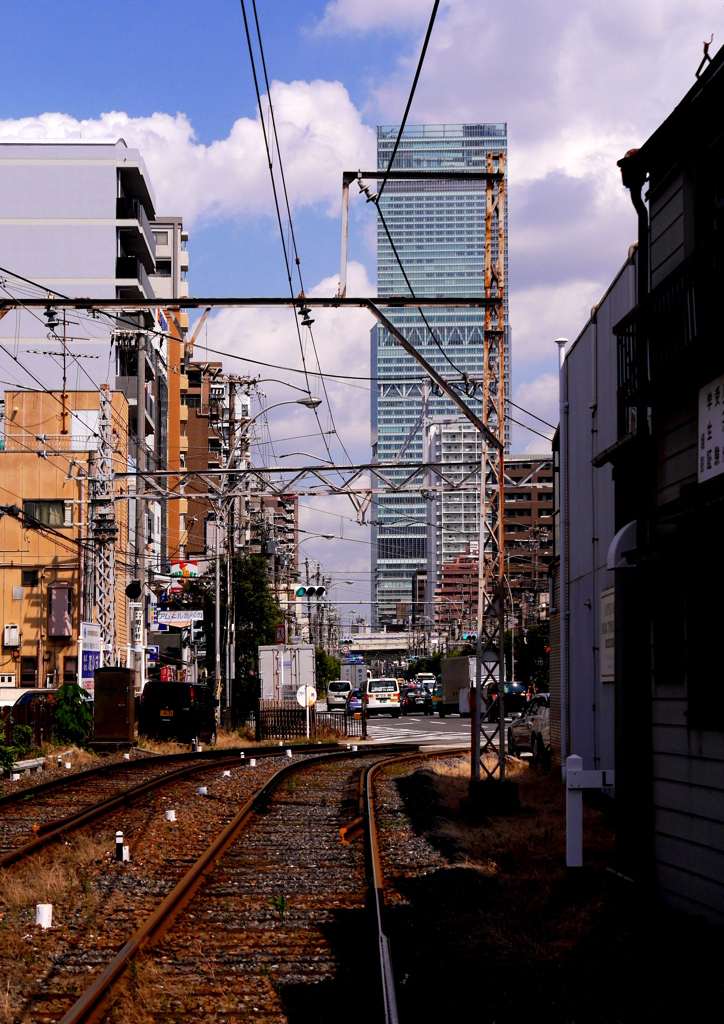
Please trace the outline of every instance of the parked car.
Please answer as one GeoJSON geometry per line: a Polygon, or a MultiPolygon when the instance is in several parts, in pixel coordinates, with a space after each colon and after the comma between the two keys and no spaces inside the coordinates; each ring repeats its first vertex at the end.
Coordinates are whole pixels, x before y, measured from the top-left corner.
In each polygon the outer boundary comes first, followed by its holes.
{"type": "Polygon", "coordinates": [[[393,718],[399,718],[401,713],[400,704],[400,687],[397,679],[390,677],[367,680],[364,686],[363,695],[366,706],[366,711],[368,718],[383,713],[390,713],[393,718]]]}
{"type": "Polygon", "coordinates": [[[181,742],[190,742],[195,738],[201,741],[214,743],[216,739],[216,710],[217,703],[209,686],[192,683],[150,680],[146,685],[141,696],[139,723],[139,733],[161,739],[175,739],[181,742]]]}
{"type": "Polygon", "coordinates": [[[404,687],[400,695],[400,702],[402,714],[405,715],[418,712],[428,716],[433,714],[432,696],[430,692],[426,687],[420,685],[412,684],[404,687]]]}
{"type": "Polygon", "coordinates": [[[550,694],[542,693],[537,695],[528,703],[520,717],[516,718],[509,727],[507,739],[509,752],[516,755],[523,750],[530,751],[533,755],[534,760],[542,762],[547,758],[550,748],[550,694]]]}
{"type": "Polygon", "coordinates": [[[334,711],[345,711],[348,698],[352,690],[352,682],[345,680],[333,680],[328,683],[327,690],[327,709],[329,712],[334,711]]]}
{"type": "Polygon", "coordinates": [[[362,706],[362,690],[359,688],[352,689],[347,698],[346,708],[347,714],[353,714],[361,712],[362,706]]]}

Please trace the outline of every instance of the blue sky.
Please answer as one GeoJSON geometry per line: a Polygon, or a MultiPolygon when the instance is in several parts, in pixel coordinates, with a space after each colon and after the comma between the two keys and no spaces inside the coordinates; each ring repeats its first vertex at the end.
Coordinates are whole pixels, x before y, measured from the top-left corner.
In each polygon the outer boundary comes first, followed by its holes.
{"type": "MultiPolygon", "coordinates": [[[[635,217],[615,163],[627,149],[641,144],[692,84],[704,39],[715,33],[714,51],[724,33],[724,8],[711,0],[576,0],[563,3],[517,0],[501,5],[479,0],[443,0],[411,116],[413,122],[506,120],[509,127],[510,280],[514,400],[550,420],[556,415],[556,335],[575,337],[636,239],[635,217]]],[[[121,134],[144,152],[163,213],[181,213],[190,231],[190,286],[192,294],[284,294],[285,282],[278,232],[274,218],[240,6],[235,0],[53,3],[31,0],[4,10],[4,57],[0,65],[0,137],[121,134]]],[[[339,269],[340,171],[374,155],[374,126],[400,120],[432,3],[425,0],[257,0],[307,288],[333,292],[339,269]]],[[[300,354],[287,317],[258,313],[209,319],[210,346],[298,367],[300,354]]],[[[369,317],[319,316],[318,341],[323,370],[367,373],[369,317]]],[[[369,390],[336,384],[329,390],[335,422],[355,460],[369,457],[369,390]]],[[[350,247],[352,289],[372,291],[375,279],[375,234],[372,208],[352,203],[350,247]]],[[[364,572],[368,564],[367,532],[348,523],[344,543],[310,542],[305,546],[341,572],[364,572]]],[[[281,412],[271,425],[276,438],[300,437],[309,423],[281,412]]],[[[307,528],[329,531],[330,503],[317,502],[326,512],[304,512],[307,528]]],[[[536,450],[540,440],[516,429],[514,448],[536,450]]],[[[321,442],[311,437],[302,448],[320,454],[321,442]]],[[[269,384],[270,402],[287,394],[269,384]]],[[[350,515],[350,506],[331,503],[337,514],[350,515]]],[[[294,441],[280,445],[278,451],[301,449],[294,441]]]]}

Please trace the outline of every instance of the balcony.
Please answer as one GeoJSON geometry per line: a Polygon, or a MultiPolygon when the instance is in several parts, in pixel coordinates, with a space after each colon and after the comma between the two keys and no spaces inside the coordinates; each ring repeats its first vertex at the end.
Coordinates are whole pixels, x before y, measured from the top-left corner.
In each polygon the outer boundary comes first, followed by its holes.
{"type": "Polygon", "coordinates": [[[148,273],[152,273],[155,267],[156,251],[155,240],[143,205],[136,199],[123,197],[116,200],[116,219],[124,250],[128,255],[132,255],[140,259],[148,273]]]}
{"type": "Polygon", "coordinates": [[[151,284],[143,264],[136,256],[121,256],[116,258],[116,284],[119,298],[153,298],[154,294],[151,284]]]}
{"type": "Polygon", "coordinates": [[[187,422],[189,417],[189,408],[185,405],[181,405],[179,409],[179,414],[180,422],[187,422]]]}

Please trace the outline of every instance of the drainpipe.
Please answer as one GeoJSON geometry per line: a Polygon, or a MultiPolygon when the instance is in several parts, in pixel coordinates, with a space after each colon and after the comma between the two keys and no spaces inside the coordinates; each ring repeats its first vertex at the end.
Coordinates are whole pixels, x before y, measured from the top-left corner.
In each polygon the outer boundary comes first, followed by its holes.
{"type": "MultiPolygon", "coordinates": [[[[648,427],[648,328],[646,316],[639,317],[639,332],[637,337],[636,356],[637,391],[636,418],[637,450],[639,463],[643,471],[640,483],[637,522],[637,550],[641,553],[649,548],[649,523],[647,497],[646,493],[650,486],[648,427]]],[[[648,213],[642,194],[647,176],[646,167],[636,158],[640,150],[631,150],[617,163],[621,170],[623,184],[629,191],[638,219],[637,305],[642,306],[649,292],[649,228],[648,213]]]]}
{"type": "Polygon", "coordinates": [[[637,303],[642,303],[648,294],[649,284],[648,212],[642,194],[647,175],[645,167],[637,161],[638,149],[633,149],[628,151],[622,159],[616,163],[620,168],[624,187],[629,190],[632,202],[638,217],[638,248],[637,303]]]}
{"type": "Polygon", "coordinates": [[[38,660],[36,684],[36,688],[43,687],[44,657],[44,620],[43,616],[44,606],[43,583],[45,578],[45,569],[41,569],[40,574],[40,597],[39,620],[38,660]]]}
{"type": "Polygon", "coordinates": [[[568,574],[567,557],[568,507],[567,454],[567,429],[568,403],[566,397],[566,384],[565,349],[568,339],[559,337],[556,341],[559,351],[559,421],[560,425],[559,486],[560,495],[559,526],[561,551],[560,556],[560,636],[561,732],[561,766],[563,782],[566,778],[566,768],[568,729],[568,623],[567,578],[568,574]]]}

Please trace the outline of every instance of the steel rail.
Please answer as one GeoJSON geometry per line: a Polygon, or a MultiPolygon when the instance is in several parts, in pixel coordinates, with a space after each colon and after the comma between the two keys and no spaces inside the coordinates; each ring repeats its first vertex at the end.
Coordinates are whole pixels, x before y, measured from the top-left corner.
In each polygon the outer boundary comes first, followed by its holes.
{"type": "MultiPolygon", "coordinates": [[[[368,768],[364,774],[364,789],[365,817],[372,882],[377,921],[378,941],[378,949],[380,961],[380,972],[385,1024],[399,1024],[395,985],[391,954],[390,940],[385,927],[385,904],[384,881],[374,809],[374,776],[382,768],[389,765],[422,758],[453,755],[468,752],[469,746],[431,751],[418,750],[411,753],[389,757],[379,761],[368,768]]],[[[348,828],[349,833],[358,822],[354,820],[348,828]]]]}
{"type": "Polygon", "coordinates": [[[234,841],[245,824],[255,810],[262,807],[266,799],[284,777],[292,773],[336,759],[355,759],[371,754],[370,747],[355,751],[340,750],[311,757],[304,761],[283,766],[247,800],[229,824],[217,837],[167,896],[129,939],[103,971],[61,1019],[60,1024],[83,1024],[100,1019],[108,990],[123,972],[132,958],[145,947],[160,938],[178,914],[190,901],[206,875],[214,869],[215,863],[234,841]]]}
{"type": "MultiPolygon", "coordinates": [[[[202,771],[222,765],[240,764],[238,752],[225,756],[200,760],[196,763],[163,774],[132,787],[127,788],[90,806],[64,818],[49,822],[39,826],[34,839],[17,848],[7,851],[0,856],[0,869],[8,866],[36,852],[41,848],[63,835],[93,821],[118,807],[131,802],[140,796],[173,782],[202,771]]],[[[253,752],[254,757],[278,756],[280,747],[253,752]]],[[[321,750],[329,750],[330,746],[326,745],[321,750]]],[[[314,750],[319,751],[319,746],[314,746],[314,750]]],[[[252,756],[251,751],[244,759],[252,756]]]]}
{"type": "MultiPolygon", "coordinates": [[[[188,752],[161,754],[106,764],[50,779],[32,786],[21,788],[13,792],[0,796],[0,806],[10,803],[21,802],[28,798],[48,791],[82,783],[86,779],[127,769],[139,770],[144,766],[175,762],[193,757],[199,760],[219,760],[232,754],[237,756],[242,752],[240,747],[223,750],[208,748],[200,753],[188,752]]],[[[262,747],[258,748],[245,746],[244,750],[250,757],[268,756],[270,751],[278,753],[278,748],[262,747]]],[[[305,744],[294,747],[297,752],[319,751],[319,745],[305,744]]],[[[321,749],[326,750],[329,745],[324,745],[321,749]]]]}

